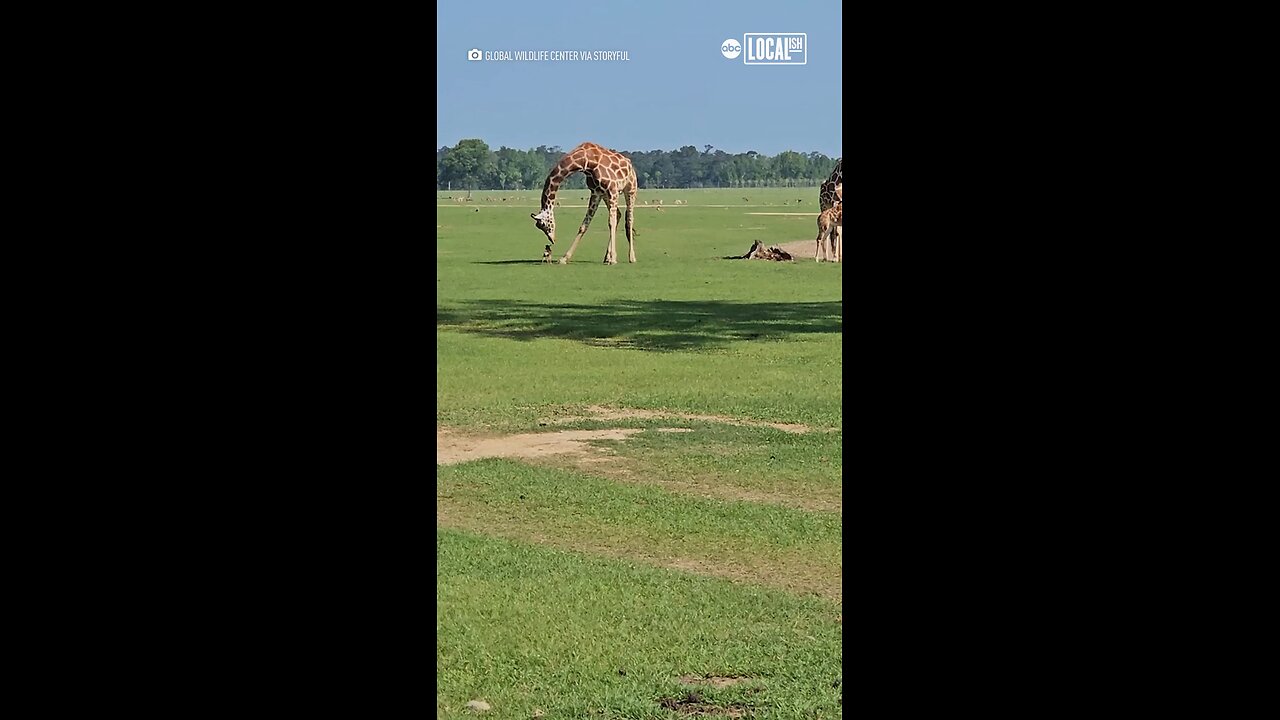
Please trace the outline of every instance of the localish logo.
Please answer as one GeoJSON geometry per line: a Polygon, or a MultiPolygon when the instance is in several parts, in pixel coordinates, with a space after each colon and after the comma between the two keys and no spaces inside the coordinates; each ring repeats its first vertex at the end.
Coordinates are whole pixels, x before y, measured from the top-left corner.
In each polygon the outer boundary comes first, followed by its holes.
{"type": "Polygon", "coordinates": [[[745,52],[744,64],[765,65],[807,65],[807,33],[745,33],[742,45],[745,52]]]}

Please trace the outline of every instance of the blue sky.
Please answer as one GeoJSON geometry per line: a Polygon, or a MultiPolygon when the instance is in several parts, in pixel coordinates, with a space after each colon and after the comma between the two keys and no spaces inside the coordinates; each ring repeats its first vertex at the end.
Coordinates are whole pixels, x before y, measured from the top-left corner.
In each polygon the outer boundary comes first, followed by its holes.
{"type": "Polygon", "coordinates": [[[753,150],[770,156],[786,150],[841,156],[842,53],[840,0],[735,0],[622,2],[617,0],[481,1],[437,0],[437,148],[465,138],[481,138],[495,149],[502,146],[524,149],[544,145],[570,148],[587,140],[618,150],[647,150],[710,145],[733,154],[753,150]],[[807,32],[809,62],[803,66],[745,66],[742,57],[727,59],[719,52],[723,41],[751,32],[807,32]],[[485,50],[627,50],[631,61],[470,62],[466,57],[470,48],[485,50]]]}

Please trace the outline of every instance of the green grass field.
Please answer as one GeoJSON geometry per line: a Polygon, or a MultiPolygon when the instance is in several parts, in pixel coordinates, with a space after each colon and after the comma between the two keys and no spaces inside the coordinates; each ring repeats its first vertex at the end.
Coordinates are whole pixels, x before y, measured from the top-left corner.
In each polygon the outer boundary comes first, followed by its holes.
{"type": "MultiPolygon", "coordinates": [[[[473,192],[465,205],[454,201],[466,191],[437,192],[437,716],[472,717],[469,700],[487,701],[490,718],[680,718],[684,717],[829,718],[841,716],[841,443],[842,265],[803,259],[784,263],[724,259],[747,252],[756,238],[771,246],[813,241],[818,207],[816,188],[641,191],[636,212],[637,264],[628,264],[623,222],[618,222],[617,266],[602,265],[609,229],[603,205],[569,265],[540,263],[545,238],[528,215],[538,209],[539,190],[473,192]],[[631,431],[610,439],[580,439],[617,428],[631,431]]],[[[561,190],[555,259],[569,247],[585,212],[587,190],[561,190]]]]}

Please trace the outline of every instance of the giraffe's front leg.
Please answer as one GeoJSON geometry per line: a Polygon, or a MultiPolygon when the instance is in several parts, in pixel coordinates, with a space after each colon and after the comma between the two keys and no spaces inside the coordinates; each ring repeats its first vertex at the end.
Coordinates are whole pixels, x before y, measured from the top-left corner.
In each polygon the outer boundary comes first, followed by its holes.
{"type": "Polygon", "coordinates": [[[821,263],[824,259],[826,254],[826,237],[827,233],[823,223],[823,216],[820,215],[817,222],[818,232],[816,239],[815,254],[815,262],[821,263]]]}
{"type": "Polygon", "coordinates": [[[567,264],[588,228],[599,204],[601,197],[600,195],[593,193],[589,201],[588,209],[578,233],[567,252],[559,261],[560,264],[567,264]]]}

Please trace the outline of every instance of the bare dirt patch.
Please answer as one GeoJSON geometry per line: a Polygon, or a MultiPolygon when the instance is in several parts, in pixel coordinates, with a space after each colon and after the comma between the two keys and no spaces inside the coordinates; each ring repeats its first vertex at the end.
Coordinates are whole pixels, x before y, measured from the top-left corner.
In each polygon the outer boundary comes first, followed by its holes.
{"type": "MultiPolygon", "coordinates": [[[[802,493],[753,489],[739,486],[720,478],[695,476],[669,477],[645,465],[642,459],[620,455],[612,449],[592,444],[592,440],[624,440],[641,432],[690,433],[692,428],[665,427],[644,429],[634,428],[560,431],[509,435],[480,435],[463,433],[446,428],[437,428],[437,465],[446,465],[493,457],[521,459],[533,465],[554,468],[570,468],[629,484],[656,486],[679,494],[707,499],[750,502],[782,506],[811,511],[842,513],[842,495],[837,488],[826,494],[809,489],[802,493]]],[[[643,410],[609,409],[593,406],[589,410],[599,412],[594,417],[572,416],[540,421],[551,425],[586,420],[602,420],[632,418],[675,417],[747,424],[758,423],[709,415],[672,414],[643,410]]],[[[781,429],[791,432],[807,432],[807,426],[782,424],[781,429]]]]}
{"type": "Polygon", "coordinates": [[[803,424],[785,423],[776,423],[717,415],[695,414],[641,409],[611,408],[593,405],[586,408],[587,416],[571,416],[539,420],[549,424],[561,424],[589,420],[664,419],[675,418],[679,419],[696,420],[750,427],[768,427],[788,432],[800,434],[810,432],[811,428],[803,424]]]}
{"type": "Polygon", "coordinates": [[[816,257],[816,242],[813,238],[808,240],[794,241],[778,245],[781,249],[787,252],[797,259],[803,258],[808,259],[812,259],[816,257]]]}
{"type": "Polygon", "coordinates": [[[437,428],[437,465],[445,465],[492,457],[513,458],[536,458],[554,455],[581,455],[608,454],[608,450],[589,444],[593,440],[623,440],[644,430],[636,429],[576,430],[540,433],[530,433],[490,437],[464,435],[437,428]]]}
{"type": "MultiPolygon", "coordinates": [[[[807,239],[775,244],[771,246],[779,249],[790,255],[792,260],[808,259],[813,260],[816,256],[816,241],[813,239],[807,239]]],[[[743,256],[726,256],[726,259],[739,259],[743,256]]]]}
{"type": "MultiPolygon", "coordinates": [[[[812,239],[773,244],[775,245],[771,245],[791,256],[791,260],[810,259],[816,258],[816,241],[812,239]]],[[[726,259],[741,259],[742,256],[726,256],[726,259]]]]}

